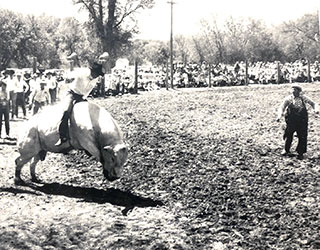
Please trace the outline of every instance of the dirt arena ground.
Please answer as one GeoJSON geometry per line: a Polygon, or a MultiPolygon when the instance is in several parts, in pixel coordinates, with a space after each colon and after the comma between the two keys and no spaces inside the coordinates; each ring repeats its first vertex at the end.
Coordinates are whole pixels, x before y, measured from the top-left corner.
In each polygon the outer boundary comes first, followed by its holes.
{"type": "MultiPolygon", "coordinates": [[[[13,141],[2,141],[0,147],[0,249],[195,249],[320,249],[320,188],[320,118],[310,111],[308,152],[304,160],[280,156],[283,145],[284,118],[281,123],[276,123],[276,110],[284,97],[291,92],[290,85],[269,85],[265,86],[252,86],[193,89],[163,90],[103,99],[91,100],[106,108],[118,122],[130,147],[129,157],[121,179],[111,183],[104,180],[101,166],[82,152],[72,151],[69,155],[51,154],[37,166],[37,175],[45,184],[31,184],[28,166],[24,168],[22,177],[29,183],[25,186],[15,186],[13,182],[15,166],[14,161],[18,154],[13,141]]],[[[302,84],[305,93],[320,104],[320,83],[302,84]]],[[[11,121],[12,136],[16,136],[19,127],[25,120],[11,121]]]]}

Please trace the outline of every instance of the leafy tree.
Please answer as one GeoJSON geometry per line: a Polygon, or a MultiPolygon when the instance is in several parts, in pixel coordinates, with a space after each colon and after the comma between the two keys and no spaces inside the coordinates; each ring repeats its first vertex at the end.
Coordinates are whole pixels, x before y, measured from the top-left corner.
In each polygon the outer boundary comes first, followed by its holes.
{"type": "Polygon", "coordinates": [[[203,50],[202,46],[201,39],[198,38],[198,36],[193,36],[195,37],[192,37],[193,46],[192,47],[193,55],[194,53],[193,60],[195,62],[201,62],[205,61],[205,52],[203,50]]]}
{"type": "Polygon", "coordinates": [[[248,23],[246,27],[246,31],[245,33],[247,37],[247,43],[245,47],[245,56],[247,60],[254,61],[268,61],[283,60],[283,53],[279,46],[275,40],[271,31],[267,29],[264,23],[260,20],[248,19],[248,23]]]}
{"type": "MultiPolygon", "coordinates": [[[[56,68],[60,66],[61,62],[60,58],[57,52],[59,45],[58,41],[56,41],[56,32],[61,20],[57,18],[51,17],[44,15],[38,17],[31,15],[24,18],[24,20],[28,29],[28,34],[29,38],[25,46],[24,51],[29,57],[36,57],[39,64],[46,68],[56,68]]],[[[31,64],[31,60],[28,61],[29,65],[31,64]]]]}
{"type": "Polygon", "coordinates": [[[128,53],[129,55],[129,59],[132,63],[136,60],[138,60],[138,63],[141,64],[145,63],[150,62],[156,65],[165,65],[169,57],[169,51],[168,44],[162,41],[146,40],[142,40],[138,39],[134,41],[133,40],[132,46],[130,49],[128,53]]]}
{"type": "Polygon", "coordinates": [[[196,45],[198,50],[201,48],[202,52],[200,58],[203,57],[203,60],[205,60],[209,62],[221,62],[225,61],[226,52],[225,43],[225,34],[223,30],[219,27],[217,20],[215,16],[213,16],[211,20],[203,20],[201,21],[202,25],[202,27],[200,36],[196,45]]]}
{"type": "Polygon", "coordinates": [[[137,31],[135,19],[135,14],[137,14],[139,10],[152,7],[155,0],[85,0],[73,0],[74,4],[78,4],[89,13],[89,17],[88,26],[92,28],[95,32],[100,44],[100,52],[105,51],[109,53],[113,61],[123,53],[128,45],[133,33],[137,31]]]}
{"type": "Polygon", "coordinates": [[[285,22],[274,30],[275,38],[283,49],[285,56],[286,54],[285,60],[292,61],[303,58],[308,58],[311,60],[320,60],[320,44],[318,30],[318,19],[317,14],[307,14],[294,21],[285,22]]]}
{"type": "Polygon", "coordinates": [[[183,35],[179,35],[174,37],[174,47],[176,51],[176,60],[181,62],[185,64],[187,64],[189,57],[190,51],[189,46],[190,48],[188,39],[184,36],[183,35]]]}
{"type": "Polygon", "coordinates": [[[95,52],[97,51],[98,47],[96,41],[96,37],[92,34],[87,32],[85,25],[81,24],[77,19],[69,17],[62,19],[57,29],[54,39],[56,42],[60,58],[63,58],[63,63],[66,64],[66,57],[74,52],[78,55],[78,59],[75,66],[80,66],[85,65],[89,62],[93,60],[95,56],[95,52]]]}
{"type": "Polygon", "coordinates": [[[149,41],[149,42],[145,47],[145,52],[147,60],[152,63],[160,65],[164,65],[166,64],[170,54],[169,49],[168,43],[164,43],[163,41],[149,41]]]}
{"type": "Polygon", "coordinates": [[[254,61],[273,61],[283,58],[283,54],[281,49],[279,49],[279,44],[275,41],[271,31],[267,29],[263,22],[259,20],[250,19],[235,19],[231,17],[225,21],[224,25],[220,27],[216,18],[214,16],[211,21],[206,20],[202,20],[202,27],[201,32],[198,37],[193,38],[194,44],[194,50],[196,50],[199,56],[200,61],[207,60],[205,61],[218,63],[222,62],[227,63],[234,63],[238,61],[243,61],[247,60],[254,61]]]}
{"type": "Polygon", "coordinates": [[[57,55],[55,48],[51,42],[50,37],[52,37],[56,28],[57,20],[43,16],[40,19],[33,16],[25,16],[19,15],[7,10],[0,10],[0,43],[1,63],[0,68],[3,69],[11,66],[20,68],[32,66],[32,58],[36,56],[39,63],[46,67],[59,66],[59,58],[57,55]],[[45,22],[44,19],[48,20],[49,22],[45,22]]]}
{"type": "Polygon", "coordinates": [[[237,61],[244,61],[246,58],[247,46],[249,41],[249,37],[247,33],[247,27],[244,20],[242,19],[236,20],[232,17],[227,20],[225,24],[226,32],[226,42],[227,50],[226,52],[227,62],[234,63],[237,61]]]}
{"type": "Polygon", "coordinates": [[[24,38],[25,26],[20,16],[11,11],[5,10],[0,10],[0,68],[1,70],[6,68],[10,66],[13,61],[17,60],[17,61],[25,59],[23,55],[21,50],[21,46],[27,38],[24,38]]]}

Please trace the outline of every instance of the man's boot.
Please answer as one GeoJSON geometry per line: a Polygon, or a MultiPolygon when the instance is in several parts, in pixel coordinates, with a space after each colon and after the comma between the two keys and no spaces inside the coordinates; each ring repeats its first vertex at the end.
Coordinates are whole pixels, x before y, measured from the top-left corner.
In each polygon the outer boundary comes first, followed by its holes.
{"type": "Polygon", "coordinates": [[[60,138],[55,145],[56,146],[60,146],[68,141],[69,137],[68,122],[69,118],[69,114],[66,110],[66,112],[64,112],[61,122],[59,126],[59,132],[60,138]]]}

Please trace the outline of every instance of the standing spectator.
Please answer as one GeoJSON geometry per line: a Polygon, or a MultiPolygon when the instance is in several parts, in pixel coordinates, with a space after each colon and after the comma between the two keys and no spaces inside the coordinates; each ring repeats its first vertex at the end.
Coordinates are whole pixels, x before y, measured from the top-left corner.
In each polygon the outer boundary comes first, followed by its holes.
{"type": "Polygon", "coordinates": [[[7,137],[5,138],[9,139],[10,126],[9,125],[9,94],[7,90],[7,85],[4,81],[0,81],[0,122],[0,136],[2,139],[1,135],[2,129],[2,124],[3,118],[4,118],[6,133],[7,137]]]}
{"type": "Polygon", "coordinates": [[[298,159],[303,159],[303,154],[306,153],[307,149],[308,122],[308,112],[306,108],[307,103],[312,106],[316,113],[318,113],[318,105],[309,98],[301,94],[302,90],[300,86],[295,85],[291,88],[293,89],[292,94],[284,99],[283,103],[280,108],[278,114],[277,121],[281,121],[279,120],[286,109],[285,119],[286,123],[286,127],[284,135],[285,143],[285,148],[281,155],[285,155],[283,156],[291,155],[290,150],[293,138],[293,135],[296,131],[298,138],[298,144],[296,150],[298,154],[298,159]]]}
{"type": "MultiPolygon", "coordinates": [[[[50,95],[45,87],[46,85],[47,84],[43,81],[41,81],[40,84],[40,89],[36,89],[32,97],[32,101],[31,104],[33,105],[33,114],[35,114],[44,106],[49,104],[50,99],[50,95]]],[[[31,108],[32,106],[30,106],[30,110],[31,108]]]]}
{"type": "Polygon", "coordinates": [[[22,75],[19,71],[16,75],[17,79],[16,80],[16,91],[17,95],[16,102],[16,107],[15,114],[18,119],[18,107],[20,106],[22,108],[24,119],[26,119],[26,109],[25,98],[25,94],[28,90],[29,87],[27,83],[22,79],[22,75]]]}
{"type": "Polygon", "coordinates": [[[29,82],[30,90],[30,96],[32,97],[34,95],[35,91],[39,89],[39,82],[37,80],[37,76],[36,74],[32,74],[31,78],[29,82]]]}
{"type": "Polygon", "coordinates": [[[52,76],[52,73],[48,72],[47,75],[47,87],[49,90],[50,97],[51,103],[52,104],[56,102],[57,86],[57,85],[55,77],[52,76]]]}
{"type": "Polygon", "coordinates": [[[12,70],[9,70],[8,72],[8,76],[5,80],[5,81],[7,85],[7,90],[9,93],[9,111],[11,108],[11,118],[14,119],[15,112],[16,108],[16,100],[17,98],[16,87],[17,89],[16,84],[17,83],[16,80],[14,78],[14,73],[16,73],[12,70]]]}
{"type": "Polygon", "coordinates": [[[30,103],[30,96],[31,92],[30,91],[30,87],[29,83],[31,78],[31,74],[27,72],[26,73],[22,75],[25,82],[27,83],[28,87],[26,88],[25,95],[25,103],[28,104],[30,103]]]}

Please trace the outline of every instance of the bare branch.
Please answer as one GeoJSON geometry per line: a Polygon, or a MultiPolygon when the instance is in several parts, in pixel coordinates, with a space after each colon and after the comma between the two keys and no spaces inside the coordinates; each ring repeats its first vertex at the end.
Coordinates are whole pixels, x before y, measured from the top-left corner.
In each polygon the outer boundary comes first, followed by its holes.
{"type": "Polygon", "coordinates": [[[115,27],[119,27],[127,17],[131,15],[138,10],[144,7],[143,6],[141,3],[139,3],[135,6],[134,7],[133,3],[127,2],[126,6],[125,4],[123,15],[122,15],[119,20],[115,25],[115,27]]]}

